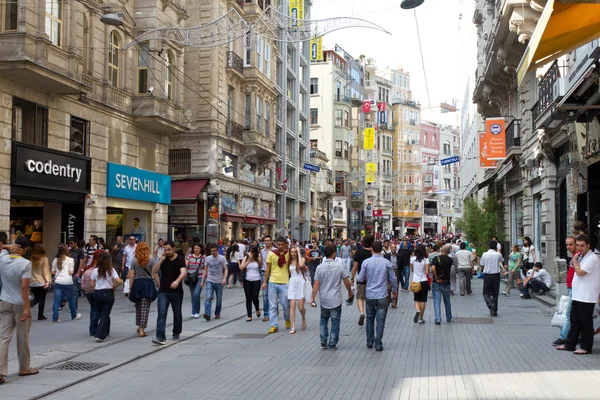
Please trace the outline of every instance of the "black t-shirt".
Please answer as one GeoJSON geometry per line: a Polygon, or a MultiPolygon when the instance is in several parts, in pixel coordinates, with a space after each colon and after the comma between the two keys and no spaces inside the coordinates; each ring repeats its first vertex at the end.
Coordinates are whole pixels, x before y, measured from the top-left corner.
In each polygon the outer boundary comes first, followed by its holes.
{"type": "Polygon", "coordinates": [[[446,255],[441,255],[433,258],[432,265],[435,266],[436,271],[438,279],[444,281],[441,283],[446,283],[450,282],[450,275],[451,269],[453,265],[453,259],[446,255]]]}
{"type": "MultiPolygon", "coordinates": [[[[358,267],[357,274],[360,273],[363,261],[371,257],[373,252],[369,249],[365,249],[364,247],[361,247],[355,252],[353,261],[358,263],[358,267]]],[[[358,283],[362,283],[364,282],[360,282],[358,283]]]]}
{"type": "Polygon", "coordinates": [[[73,258],[74,262],[74,270],[73,275],[76,275],[78,271],[80,265],[80,261],[85,259],[85,254],[83,250],[79,248],[75,249],[77,250],[71,249],[70,252],[70,257],[73,258]]]}
{"type": "Polygon", "coordinates": [[[159,292],[168,293],[179,293],[183,294],[182,282],[180,283],[176,289],[171,289],[171,284],[179,277],[181,268],[186,269],[185,260],[182,255],[177,255],[177,257],[173,260],[166,258],[162,263],[160,268],[161,272],[160,283],[160,287],[159,292]]]}
{"type": "Polygon", "coordinates": [[[321,264],[322,259],[317,259],[318,257],[322,257],[322,252],[318,249],[311,249],[309,251],[311,259],[309,266],[314,268],[319,267],[317,266],[321,264]]]}

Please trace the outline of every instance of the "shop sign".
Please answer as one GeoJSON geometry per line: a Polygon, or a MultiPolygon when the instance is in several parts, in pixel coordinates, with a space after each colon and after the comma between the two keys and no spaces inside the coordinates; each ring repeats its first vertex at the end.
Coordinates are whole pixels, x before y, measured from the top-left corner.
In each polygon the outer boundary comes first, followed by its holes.
{"type": "Polygon", "coordinates": [[[428,223],[437,223],[437,217],[433,216],[423,216],[423,222],[428,223]]]}
{"type": "Polygon", "coordinates": [[[173,224],[197,224],[198,222],[198,217],[196,216],[170,216],[170,223],[173,224]]]}
{"type": "Polygon", "coordinates": [[[243,214],[252,215],[256,214],[255,213],[255,200],[252,198],[244,197],[242,200],[242,210],[243,214]]]}
{"type": "Polygon", "coordinates": [[[391,219],[391,215],[389,214],[384,214],[383,216],[383,220],[386,221],[392,220],[391,219]]]}
{"type": "Polygon", "coordinates": [[[84,203],[78,203],[76,204],[62,203],[61,222],[61,231],[65,233],[67,239],[72,236],[76,236],[78,238],[84,238],[84,203]]]}
{"type": "Polygon", "coordinates": [[[383,211],[381,210],[373,210],[373,214],[372,212],[373,217],[382,217],[383,215],[383,211]]]}
{"type": "Polygon", "coordinates": [[[166,175],[109,162],[107,165],[107,196],[112,197],[166,204],[170,204],[171,200],[171,177],[166,175]]]}
{"type": "Polygon", "coordinates": [[[334,219],[333,221],[332,219],[332,224],[335,226],[346,226],[346,221],[344,220],[338,220],[334,219]]]}
{"type": "Polygon", "coordinates": [[[170,216],[197,216],[197,211],[198,205],[195,203],[191,204],[182,204],[170,205],[168,211],[170,216]]]}
{"type": "Polygon", "coordinates": [[[13,141],[12,156],[12,171],[11,176],[13,185],[80,193],[90,193],[90,158],[72,155],[71,154],[49,149],[45,149],[13,141]]]}

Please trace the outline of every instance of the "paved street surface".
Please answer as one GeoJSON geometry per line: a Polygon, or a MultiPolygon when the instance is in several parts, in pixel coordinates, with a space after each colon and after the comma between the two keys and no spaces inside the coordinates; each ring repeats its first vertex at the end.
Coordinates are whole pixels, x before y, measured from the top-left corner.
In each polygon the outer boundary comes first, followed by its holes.
{"type": "MultiPolygon", "coordinates": [[[[185,320],[182,340],[164,347],[155,347],[150,343],[156,316],[154,303],[148,338],[136,338],[133,304],[122,298],[113,311],[111,335],[106,343],[97,344],[87,334],[87,308],[82,307],[83,321],[59,323],[35,322],[32,329],[32,366],[43,367],[38,376],[9,378],[0,388],[0,399],[218,399],[496,399],[600,399],[600,345],[596,346],[594,355],[577,357],[569,353],[556,351],[550,344],[558,336],[558,329],[549,326],[553,310],[533,301],[521,300],[516,291],[511,298],[500,297],[499,317],[492,319],[488,316],[481,294],[481,280],[474,281],[474,296],[452,296],[455,321],[451,324],[434,325],[432,298],[428,302],[425,325],[414,325],[412,294],[400,293],[399,309],[389,310],[383,352],[366,349],[364,328],[357,326],[358,313],[355,306],[343,306],[341,338],[337,351],[321,350],[318,336],[318,309],[308,309],[308,329],[291,336],[286,330],[267,336],[268,324],[256,318],[246,323],[242,289],[224,290],[225,308],[221,321],[185,320]],[[64,360],[102,364],[91,372],[49,369],[61,365],[64,360]]],[[[9,373],[15,373],[17,369],[13,344],[9,373]]],[[[189,297],[186,291],[184,317],[189,315],[189,297]]]]}

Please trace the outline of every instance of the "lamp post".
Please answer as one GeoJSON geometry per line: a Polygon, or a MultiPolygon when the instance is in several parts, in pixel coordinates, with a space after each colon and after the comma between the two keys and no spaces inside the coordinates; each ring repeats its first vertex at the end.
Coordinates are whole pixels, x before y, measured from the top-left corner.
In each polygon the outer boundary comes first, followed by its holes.
{"type": "Polygon", "coordinates": [[[407,10],[409,9],[413,9],[423,4],[424,0],[402,0],[400,7],[403,9],[407,10]]]}

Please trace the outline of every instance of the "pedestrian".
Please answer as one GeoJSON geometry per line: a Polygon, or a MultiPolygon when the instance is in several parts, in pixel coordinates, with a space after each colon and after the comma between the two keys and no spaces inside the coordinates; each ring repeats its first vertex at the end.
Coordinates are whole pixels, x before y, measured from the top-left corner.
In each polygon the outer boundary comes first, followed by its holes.
{"type": "Polygon", "coordinates": [[[46,256],[46,252],[42,244],[37,243],[33,247],[30,257],[31,267],[30,289],[34,297],[30,306],[32,309],[37,303],[38,307],[38,315],[37,320],[47,320],[44,314],[44,311],[48,287],[52,284],[52,278],[48,259],[46,256]]]}
{"type": "Polygon", "coordinates": [[[594,308],[598,300],[600,293],[600,260],[596,254],[591,250],[589,237],[585,235],[579,235],[576,239],[577,252],[573,257],[573,264],[575,275],[572,284],[572,299],[570,319],[570,329],[565,344],[556,347],[557,350],[564,350],[573,351],[577,355],[584,355],[592,353],[594,334],[593,318],[594,308]],[[580,349],[575,350],[578,340],[580,341],[580,349]]]}
{"type": "MultiPolygon", "coordinates": [[[[121,273],[121,277],[123,280],[127,279],[130,266],[132,261],[135,256],[135,250],[137,245],[135,236],[129,236],[129,244],[123,249],[123,253],[121,273]]],[[[127,296],[129,295],[131,289],[128,284],[124,285],[123,293],[127,296]]]]}
{"type": "Polygon", "coordinates": [[[351,273],[352,265],[352,250],[349,244],[349,243],[348,239],[344,240],[343,244],[340,248],[339,252],[344,266],[349,274],[351,273]]]}
{"type": "Polygon", "coordinates": [[[317,267],[315,274],[315,282],[312,289],[311,300],[311,307],[317,307],[315,299],[318,292],[321,305],[320,308],[321,313],[320,320],[320,344],[323,349],[327,349],[336,350],[339,339],[339,335],[341,322],[342,304],[343,299],[341,289],[342,281],[347,289],[349,302],[353,300],[352,286],[351,282],[348,278],[348,273],[341,262],[336,261],[336,249],[334,245],[330,245],[325,248],[325,261],[317,267]],[[331,318],[331,327],[329,327],[329,321],[331,318]]]}
{"type": "MultiPolygon", "coordinates": [[[[363,262],[372,256],[372,251],[371,246],[375,239],[373,235],[368,235],[364,237],[361,248],[357,250],[354,256],[354,262],[350,280],[354,283],[354,278],[360,273],[363,262]]],[[[366,281],[356,280],[356,290],[357,306],[359,310],[359,316],[358,325],[360,326],[364,325],[365,315],[366,285],[366,281]]]]}
{"type": "Polygon", "coordinates": [[[409,287],[410,279],[410,261],[412,253],[412,248],[407,238],[403,238],[400,246],[398,250],[398,255],[401,256],[402,269],[400,271],[400,277],[399,281],[401,290],[407,292],[409,287]]]}
{"type": "Polygon", "coordinates": [[[72,277],[74,288],[74,295],[76,308],[78,308],[78,298],[82,296],[81,289],[81,275],[83,271],[83,267],[85,264],[85,253],[82,249],[78,247],[78,237],[72,236],[68,238],[67,242],[69,245],[69,253],[70,257],[74,259],[74,271],[72,277]]]}
{"type": "Polygon", "coordinates": [[[288,291],[288,299],[290,303],[290,313],[291,327],[290,334],[295,334],[296,332],[295,318],[296,312],[296,305],[298,305],[298,309],[301,315],[302,320],[301,325],[301,329],[306,329],[306,317],[305,300],[307,296],[306,283],[307,285],[306,272],[307,268],[304,260],[301,256],[298,247],[292,247],[290,250],[290,260],[289,265],[290,275],[288,291]]]}
{"type": "Polygon", "coordinates": [[[430,273],[430,265],[427,257],[425,245],[419,244],[416,248],[413,256],[410,261],[410,267],[412,274],[410,287],[414,294],[414,301],[416,312],[412,322],[422,324],[424,323],[424,314],[427,301],[427,297],[430,287],[428,280],[428,277],[430,273]]]}
{"type": "Polygon", "coordinates": [[[113,265],[119,275],[122,276],[122,271],[121,271],[123,260],[123,252],[126,246],[123,240],[122,236],[117,236],[115,244],[110,251],[112,255],[113,259],[113,265]]]}
{"type": "Polygon", "coordinates": [[[388,301],[388,282],[392,288],[391,299],[397,298],[398,290],[398,283],[391,262],[381,256],[383,246],[381,241],[374,241],[371,246],[373,255],[364,261],[358,277],[359,282],[366,280],[366,325],[367,347],[371,349],[374,345],[376,351],[383,351],[383,345],[382,341],[389,302],[388,301]],[[377,320],[377,328],[375,334],[375,320],[377,320]]]}
{"type": "Polygon", "coordinates": [[[261,250],[262,267],[261,270],[261,285],[263,293],[263,322],[267,322],[270,320],[269,316],[269,312],[270,304],[269,306],[268,287],[268,282],[265,278],[265,273],[267,266],[267,262],[268,254],[274,249],[273,242],[271,236],[266,235],[263,240],[264,246],[261,250]]]}
{"type": "Polygon", "coordinates": [[[531,238],[526,235],[523,239],[522,253],[523,255],[523,263],[528,264],[529,269],[533,268],[534,263],[537,262],[537,257],[535,247],[533,246],[531,238]]]}
{"type": "Polygon", "coordinates": [[[164,245],[164,254],[160,261],[153,266],[152,271],[153,276],[160,274],[160,281],[157,306],[158,310],[156,336],[151,342],[158,345],[166,345],[166,323],[169,305],[171,306],[173,314],[173,321],[172,340],[179,340],[182,329],[182,310],[183,292],[182,283],[186,273],[185,260],[183,256],[176,254],[173,241],[166,241],[164,245]]]}
{"type": "Polygon", "coordinates": [[[154,249],[153,254],[155,260],[157,261],[161,259],[163,254],[164,254],[164,240],[163,238],[159,238],[157,244],[154,249]]]}
{"type": "MultiPolygon", "coordinates": [[[[59,310],[63,296],[65,296],[69,305],[70,312],[72,321],[80,319],[81,315],[77,313],[77,310],[74,297],[74,290],[72,277],[74,270],[74,261],[69,255],[69,250],[67,244],[60,244],[58,250],[57,257],[53,260],[51,272],[54,276],[53,292],[54,296],[52,322],[61,322],[58,320],[59,314],[59,310]]],[[[92,259],[90,256],[90,264],[92,259]]]]}
{"type": "Polygon", "coordinates": [[[150,248],[146,242],[141,242],[137,245],[128,275],[131,291],[129,296],[129,300],[135,303],[137,333],[141,337],[147,337],[146,331],[151,304],[158,296],[157,281],[152,272],[155,265],[161,261],[156,261],[155,258],[150,256],[150,248]]]}
{"type": "Polygon", "coordinates": [[[81,276],[82,289],[90,306],[90,315],[89,334],[94,337],[96,336],[99,320],[99,316],[96,312],[94,292],[95,292],[95,285],[93,285],[92,278],[93,273],[96,268],[97,262],[99,258],[105,251],[99,249],[95,251],[92,257],[92,261],[90,265],[84,265],[81,276]]]}
{"type": "MultiPolygon", "coordinates": [[[[403,257],[398,253],[397,248],[397,244],[393,241],[390,246],[390,251],[388,255],[382,253],[384,258],[391,262],[393,271],[396,277],[399,287],[400,283],[401,270],[403,266],[403,257]]],[[[392,308],[397,308],[397,297],[391,297],[392,290],[391,289],[391,284],[388,284],[388,300],[390,303],[392,308]]]]}
{"type": "Polygon", "coordinates": [[[218,246],[214,243],[209,245],[210,255],[205,260],[205,269],[201,281],[201,287],[206,286],[205,305],[205,311],[203,316],[207,322],[211,320],[213,293],[216,300],[215,315],[215,319],[220,319],[222,304],[223,287],[224,287],[227,281],[228,269],[227,261],[224,256],[218,255],[218,246]]]}
{"type": "Polygon", "coordinates": [[[441,299],[443,298],[446,316],[446,320],[448,323],[452,321],[451,300],[451,286],[450,282],[451,278],[451,272],[453,264],[453,260],[449,255],[451,249],[451,245],[444,245],[441,250],[441,254],[435,257],[432,262],[432,271],[433,277],[432,288],[434,301],[435,319],[435,325],[441,325],[441,299]]]}
{"type": "Polygon", "coordinates": [[[186,257],[186,268],[187,274],[184,282],[188,287],[190,291],[192,307],[191,317],[197,319],[200,317],[200,300],[202,288],[201,284],[205,261],[204,250],[203,246],[199,243],[195,243],[192,247],[192,252],[186,257]]]}
{"type": "Polygon", "coordinates": [[[311,285],[314,284],[314,279],[317,267],[322,263],[323,259],[323,254],[319,247],[313,245],[311,248],[309,245],[309,250],[306,259],[308,263],[308,267],[310,275],[311,281],[311,285]]]}
{"type": "Polygon", "coordinates": [[[232,284],[237,283],[237,275],[239,271],[239,260],[240,248],[238,243],[234,240],[231,245],[227,250],[226,255],[228,262],[228,277],[227,288],[230,288],[232,284]]]}
{"type": "Polygon", "coordinates": [[[561,330],[559,338],[553,342],[554,346],[565,344],[567,339],[570,328],[570,317],[572,305],[572,284],[574,279],[575,271],[573,265],[573,256],[576,252],[576,238],[573,236],[568,236],[565,241],[565,243],[567,250],[567,262],[568,266],[566,279],[567,293],[569,299],[565,314],[565,322],[561,330]]]}
{"type": "Polygon", "coordinates": [[[505,269],[506,272],[504,274],[507,278],[507,282],[504,290],[502,294],[508,297],[510,296],[510,291],[513,285],[513,281],[515,280],[515,274],[518,273],[522,260],[522,255],[518,245],[513,245],[511,254],[509,256],[508,265],[505,269]]]}
{"type": "Polygon", "coordinates": [[[286,249],[287,241],[284,237],[277,238],[277,248],[269,252],[267,259],[267,267],[265,273],[265,278],[263,282],[262,289],[266,288],[268,283],[270,311],[269,309],[270,324],[269,335],[279,331],[278,320],[278,302],[282,306],[286,326],[286,330],[291,328],[289,301],[287,297],[289,278],[289,253],[286,249]]]}
{"type": "Polygon", "coordinates": [[[0,278],[3,284],[0,294],[0,384],[5,383],[5,378],[8,374],[8,356],[10,344],[15,328],[17,332],[17,354],[19,365],[19,376],[25,376],[39,374],[39,369],[30,367],[29,333],[31,324],[31,315],[29,295],[28,291],[21,289],[29,287],[31,276],[31,262],[21,256],[26,252],[30,241],[24,236],[20,236],[15,241],[15,246],[12,250],[13,254],[9,255],[3,252],[0,256],[0,278]]]}
{"type": "Polygon", "coordinates": [[[474,258],[473,253],[467,250],[466,242],[460,242],[459,249],[455,254],[453,258],[453,262],[456,267],[458,281],[460,294],[461,296],[468,295],[472,295],[471,282],[474,270],[474,258]]]}
{"type": "Polygon", "coordinates": [[[94,235],[91,235],[88,244],[86,244],[84,249],[85,253],[85,264],[89,266],[91,264],[93,257],[94,252],[97,250],[101,249],[98,244],[98,236],[94,235]]]}
{"type": "Polygon", "coordinates": [[[258,318],[261,316],[259,302],[259,298],[261,283],[260,267],[262,264],[262,259],[259,252],[258,247],[253,247],[247,252],[246,256],[240,265],[240,274],[245,275],[243,283],[243,287],[246,301],[247,321],[248,322],[252,321],[252,305],[254,305],[255,311],[258,318]]]}
{"type": "Polygon", "coordinates": [[[102,252],[96,263],[96,267],[92,274],[92,286],[94,286],[94,303],[99,320],[95,338],[97,342],[103,342],[110,333],[110,315],[115,299],[114,295],[115,289],[123,282],[112,265],[112,259],[109,253],[102,252]]]}
{"type": "Polygon", "coordinates": [[[500,285],[500,272],[503,266],[503,257],[497,250],[497,243],[491,240],[488,244],[489,250],[482,255],[480,260],[480,264],[483,268],[484,277],[483,286],[483,294],[486,304],[490,311],[490,316],[497,316],[499,291],[500,285]]]}

